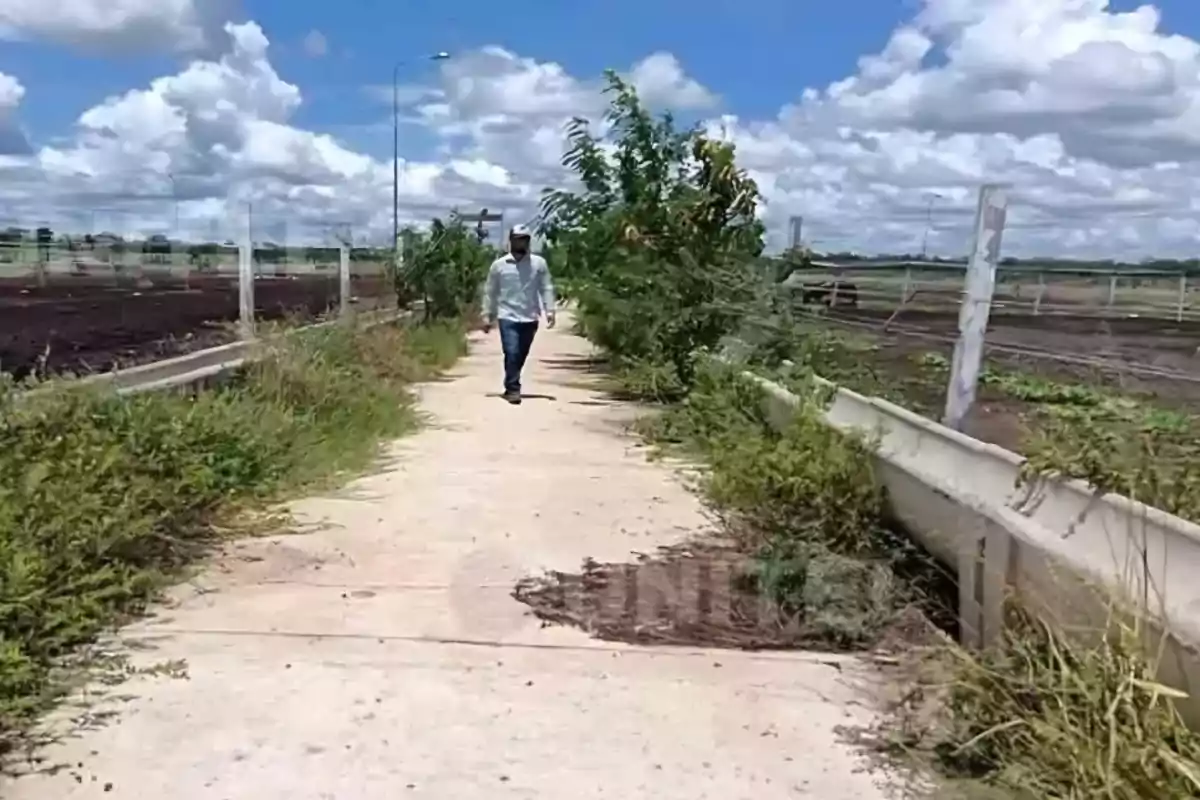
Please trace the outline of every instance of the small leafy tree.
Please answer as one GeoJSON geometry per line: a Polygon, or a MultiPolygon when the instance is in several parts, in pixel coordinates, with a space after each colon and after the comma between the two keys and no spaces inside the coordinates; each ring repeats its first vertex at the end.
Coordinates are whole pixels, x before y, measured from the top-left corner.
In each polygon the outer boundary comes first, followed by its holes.
{"type": "Polygon", "coordinates": [[[397,298],[402,304],[419,298],[424,300],[424,315],[427,320],[466,316],[476,304],[490,263],[496,253],[481,243],[473,230],[460,221],[445,222],[434,218],[429,232],[421,235],[406,230],[402,246],[402,261],[395,273],[397,298]]]}
{"type": "Polygon", "coordinates": [[[576,118],[567,130],[570,144],[562,162],[580,182],[579,191],[547,190],[543,195],[541,225],[558,282],[578,301],[583,328],[627,376],[640,376],[640,393],[667,399],[685,392],[694,378],[696,350],[713,347],[736,327],[754,297],[756,282],[750,263],[761,253],[763,229],[755,214],[760,195],[753,180],[736,167],[732,145],[711,139],[697,129],[678,130],[670,114],[655,119],[642,105],[634,89],[610,70],[607,90],[613,99],[607,117],[613,135],[611,152],[592,134],[587,120],[576,118]]]}

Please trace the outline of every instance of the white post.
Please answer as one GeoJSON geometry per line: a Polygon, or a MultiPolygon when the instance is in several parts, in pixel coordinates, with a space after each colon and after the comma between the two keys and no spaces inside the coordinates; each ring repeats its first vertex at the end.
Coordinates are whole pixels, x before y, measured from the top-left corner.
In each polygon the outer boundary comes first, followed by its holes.
{"type": "Polygon", "coordinates": [[[35,242],[35,257],[34,270],[36,283],[38,287],[43,288],[48,284],[47,278],[48,264],[43,260],[42,253],[42,246],[40,242],[35,242]]]}
{"type": "Polygon", "coordinates": [[[1003,186],[987,184],[980,191],[974,230],[973,243],[965,280],[965,295],[960,311],[959,336],[954,349],[943,424],[960,431],[974,401],[983,354],[984,343],[993,295],[1001,242],[1007,211],[1007,194],[1003,186]]]}
{"type": "Polygon", "coordinates": [[[190,290],[190,276],[192,269],[192,264],[191,253],[187,248],[183,252],[183,282],[185,290],[190,290]]]}
{"type": "Polygon", "coordinates": [[[1176,317],[1176,322],[1182,322],[1186,304],[1187,282],[1187,278],[1186,274],[1181,274],[1179,278],[1176,317]]]}
{"type": "Polygon", "coordinates": [[[352,316],[351,296],[350,245],[343,241],[339,247],[339,316],[348,321],[352,316]]]}
{"type": "Polygon", "coordinates": [[[1032,312],[1034,316],[1039,316],[1040,309],[1046,289],[1045,274],[1039,271],[1038,276],[1038,285],[1036,293],[1032,312]]]}
{"type": "Polygon", "coordinates": [[[145,270],[145,263],[146,253],[134,254],[135,262],[135,284],[137,289],[146,289],[152,287],[152,282],[146,277],[145,270]]]}
{"type": "Polygon", "coordinates": [[[911,267],[906,267],[904,277],[900,301],[901,306],[905,305],[908,300],[912,276],[912,271],[911,267]]]}
{"type": "Polygon", "coordinates": [[[1117,275],[1115,274],[1110,275],[1107,302],[1107,311],[1111,314],[1115,302],[1117,283],[1117,275]]]}
{"type": "Polygon", "coordinates": [[[255,335],[255,326],[254,309],[255,305],[254,292],[253,245],[248,221],[241,241],[238,246],[238,268],[239,314],[240,331],[243,339],[252,339],[255,335]]]}

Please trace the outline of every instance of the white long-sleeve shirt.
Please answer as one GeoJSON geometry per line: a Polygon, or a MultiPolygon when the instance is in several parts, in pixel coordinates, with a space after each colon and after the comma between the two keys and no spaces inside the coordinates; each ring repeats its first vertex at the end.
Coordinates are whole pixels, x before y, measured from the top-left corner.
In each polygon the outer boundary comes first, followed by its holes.
{"type": "Polygon", "coordinates": [[[538,320],[540,312],[548,315],[555,312],[555,291],[545,258],[531,253],[518,260],[509,253],[491,263],[484,293],[483,310],[490,320],[502,319],[519,322],[533,322],[538,320]]]}

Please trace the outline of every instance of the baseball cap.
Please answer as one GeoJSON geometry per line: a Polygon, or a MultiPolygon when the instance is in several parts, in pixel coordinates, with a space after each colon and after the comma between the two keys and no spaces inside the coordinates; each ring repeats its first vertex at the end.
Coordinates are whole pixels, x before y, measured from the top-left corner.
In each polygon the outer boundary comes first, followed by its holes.
{"type": "Polygon", "coordinates": [[[517,224],[512,227],[510,231],[510,238],[529,237],[533,236],[529,227],[529,226],[522,224],[517,224]]]}

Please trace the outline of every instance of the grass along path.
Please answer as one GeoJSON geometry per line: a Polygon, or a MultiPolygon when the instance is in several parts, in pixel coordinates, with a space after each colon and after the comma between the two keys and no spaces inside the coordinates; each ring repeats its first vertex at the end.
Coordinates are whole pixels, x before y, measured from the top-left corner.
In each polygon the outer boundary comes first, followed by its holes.
{"type": "Polygon", "coordinates": [[[16,386],[0,386],[0,753],[20,740],[21,730],[69,687],[72,670],[96,656],[79,650],[104,630],[144,609],[148,601],[223,538],[225,526],[238,526],[244,512],[260,508],[307,487],[339,481],[373,463],[381,441],[412,431],[419,423],[409,386],[450,366],[464,352],[464,331],[455,324],[430,326],[384,326],[357,333],[334,327],[300,337],[266,338],[269,355],[227,386],[194,394],[153,393],[121,398],[110,393],[63,388],[33,402],[16,403],[16,386]]]}
{"type": "Polygon", "coordinates": [[[188,800],[214,797],[308,800],[326,797],[562,798],[655,796],[667,800],[754,795],[766,799],[810,794],[831,800],[883,800],[882,774],[870,772],[837,730],[875,719],[858,686],[867,668],[855,656],[637,647],[596,641],[577,629],[543,626],[510,594],[519,578],[545,569],[576,570],[586,557],[613,563],[711,529],[701,503],[666,465],[649,463],[623,429],[638,411],[591,388],[587,342],[570,335],[568,318],[559,330],[539,332],[524,381],[530,399],[517,408],[500,400],[501,358],[495,336],[473,339],[472,352],[444,379],[420,387],[421,403],[432,419],[421,432],[398,441],[385,467],[337,492],[316,494],[290,507],[312,534],[249,540],[177,594],[174,608],[124,631],[125,639],[154,647],[137,661],[187,661],[189,681],[142,679],[122,687],[134,699],[112,706],[121,721],[45,751],[50,763],[83,763],[81,786],[68,774],[25,777],[7,787],[9,800],[70,800],[111,782],[114,792],[188,800]]]}
{"type": "MultiPolygon", "coordinates": [[[[1146,392],[1123,391],[1113,383],[1113,376],[1047,369],[1043,363],[989,357],[981,377],[977,403],[965,427],[968,434],[1025,455],[1029,472],[1064,474],[1165,510],[1192,521],[1200,521],[1200,416],[1180,405],[1146,392]]],[[[867,395],[882,397],[933,419],[941,418],[949,369],[949,354],[924,342],[879,334],[852,333],[815,322],[800,322],[782,344],[776,344],[769,375],[787,383],[790,375],[810,370],[838,384],[867,395]],[[795,363],[794,369],[778,366],[783,357],[795,363]]]]}

